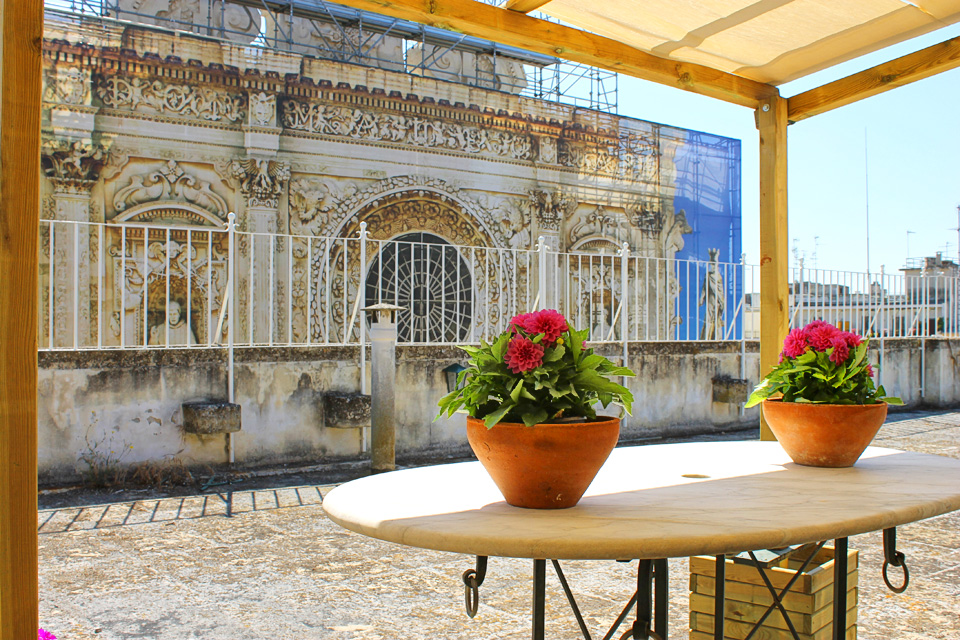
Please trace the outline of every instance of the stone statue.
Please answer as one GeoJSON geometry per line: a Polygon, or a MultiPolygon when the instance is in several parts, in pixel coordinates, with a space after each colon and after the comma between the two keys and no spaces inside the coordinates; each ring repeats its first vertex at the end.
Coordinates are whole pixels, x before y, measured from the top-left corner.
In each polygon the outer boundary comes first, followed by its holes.
{"type": "Polygon", "coordinates": [[[723,338],[725,302],[724,284],[718,261],[719,249],[708,249],[709,259],[706,272],[702,282],[698,306],[705,306],[704,320],[700,330],[700,340],[718,340],[723,338]]]}

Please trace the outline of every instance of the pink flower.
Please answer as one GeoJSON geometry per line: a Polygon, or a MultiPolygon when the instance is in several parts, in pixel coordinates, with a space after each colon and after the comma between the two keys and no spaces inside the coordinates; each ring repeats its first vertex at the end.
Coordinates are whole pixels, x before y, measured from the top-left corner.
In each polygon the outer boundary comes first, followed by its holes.
{"type": "Polygon", "coordinates": [[[871,364],[867,364],[865,370],[868,376],[872,378],[874,375],[874,371],[871,364]]]}
{"type": "Polygon", "coordinates": [[[38,640],[57,640],[57,637],[53,633],[49,632],[42,628],[38,629],[38,640]]]}
{"type": "Polygon", "coordinates": [[[546,347],[554,344],[563,332],[569,329],[566,319],[558,311],[551,309],[545,310],[518,315],[511,319],[510,323],[515,333],[518,328],[531,335],[544,334],[542,342],[546,347]]]}
{"type": "Polygon", "coordinates": [[[551,309],[547,309],[528,315],[532,316],[526,321],[526,328],[530,334],[544,334],[543,343],[547,346],[554,344],[562,333],[569,329],[566,319],[558,311],[551,309]]]}
{"type": "Polygon", "coordinates": [[[544,350],[542,346],[533,342],[529,339],[523,336],[515,336],[509,343],[504,359],[512,373],[524,373],[534,369],[542,364],[544,350]]]}
{"type": "Polygon", "coordinates": [[[854,348],[860,345],[863,341],[862,337],[855,333],[851,332],[842,332],[849,348],[854,348]]]}
{"type": "Polygon", "coordinates": [[[831,347],[835,337],[841,337],[841,331],[834,326],[824,322],[816,321],[806,326],[803,330],[806,336],[807,342],[817,351],[824,352],[831,347]]]}
{"type": "Polygon", "coordinates": [[[523,314],[518,314],[511,319],[509,324],[512,331],[515,333],[518,329],[528,331],[527,327],[529,320],[536,314],[532,313],[527,313],[523,314]]]}
{"type": "Polygon", "coordinates": [[[846,361],[849,355],[850,350],[845,336],[841,333],[833,338],[831,344],[833,350],[829,357],[830,360],[836,364],[839,365],[846,361]]]}
{"type": "Polygon", "coordinates": [[[784,341],[784,347],[780,358],[785,357],[794,358],[798,357],[804,353],[808,347],[807,337],[804,329],[794,328],[787,336],[784,341]]]}

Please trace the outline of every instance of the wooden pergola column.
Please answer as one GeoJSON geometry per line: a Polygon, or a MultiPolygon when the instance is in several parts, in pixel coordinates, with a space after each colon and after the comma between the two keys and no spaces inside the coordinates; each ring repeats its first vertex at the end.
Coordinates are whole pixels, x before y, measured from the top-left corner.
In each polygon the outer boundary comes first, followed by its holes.
{"type": "MultiPolygon", "coordinates": [[[[787,164],[787,116],[788,100],[776,96],[762,102],[756,113],[760,142],[760,196],[759,201],[760,223],[760,376],[764,376],[778,363],[782,342],[787,332],[789,303],[788,278],[787,164]]],[[[761,417],[761,440],[776,440],[764,421],[761,417]]]]}
{"type": "Polygon", "coordinates": [[[37,637],[38,617],[37,456],[37,338],[39,179],[40,171],[41,59],[43,4],[40,0],[0,0],[0,53],[3,67],[0,76],[0,640],[32,640],[37,637]]]}

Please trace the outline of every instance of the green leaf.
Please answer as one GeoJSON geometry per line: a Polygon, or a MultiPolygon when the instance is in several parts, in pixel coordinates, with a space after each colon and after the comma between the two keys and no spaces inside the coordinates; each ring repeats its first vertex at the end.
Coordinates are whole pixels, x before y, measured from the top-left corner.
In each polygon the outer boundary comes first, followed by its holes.
{"type": "Polygon", "coordinates": [[[547,363],[554,362],[559,360],[562,358],[566,351],[565,347],[563,345],[559,345],[551,349],[547,349],[542,362],[547,363]]]}
{"type": "Polygon", "coordinates": [[[516,405],[512,404],[505,404],[496,411],[488,415],[484,419],[484,423],[487,428],[491,428],[501,421],[503,417],[516,405]]]}
{"type": "Polygon", "coordinates": [[[530,412],[525,412],[523,415],[524,424],[529,427],[546,421],[550,417],[546,410],[540,407],[530,412]]]}
{"type": "Polygon", "coordinates": [[[577,365],[578,370],[594,369],[603,362],[607,361],[605,357],[595,354],[590,354],[583,358],[577,365]]]}
{"type": "Polygon", "coordinates": [[[510,397],[513,401],[515,403],[519,402],[519,399],[523,390],[523,378],[517,382],[517,384],[510,393],[510,397]]]}

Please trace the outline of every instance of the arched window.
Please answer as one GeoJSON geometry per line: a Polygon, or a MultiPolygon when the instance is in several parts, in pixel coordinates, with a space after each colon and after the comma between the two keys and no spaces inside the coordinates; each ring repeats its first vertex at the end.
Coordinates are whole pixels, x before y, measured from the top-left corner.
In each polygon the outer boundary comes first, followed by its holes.
{"type": "Polygon", "coordinates": [[[366,279],[366,299],[368,303],[387,302],[402,307],[397,316],[398,341],[409,343],[461,342],[468,337],[472,318],[472,276],[458,249],[439,237],[428,233],[417,232],[405,234],[381,245],[381,249],[371,263],[366,279]]]}

